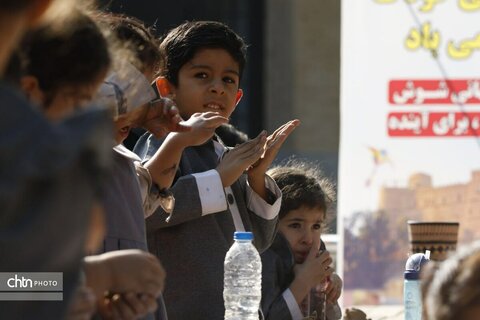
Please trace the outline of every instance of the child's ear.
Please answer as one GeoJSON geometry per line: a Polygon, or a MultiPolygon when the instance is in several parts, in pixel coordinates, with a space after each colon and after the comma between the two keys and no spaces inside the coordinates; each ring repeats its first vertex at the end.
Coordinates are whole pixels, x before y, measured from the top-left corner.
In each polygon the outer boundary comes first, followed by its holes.
{"type": "Polygon", "coordinates": [[[243,96],[243,91],[242,89],[238,89],[236,96],[235,106],[237,106],[243,96]]]}
{"type": "Polygon", "coordinates": [[[23,76],[20,80],[20,85],[22,89],[22,90],[30,101],[38,105],[42,105],[43,104],[44,96],[43,92],[40,87],[39,84],[38,80],[36,77],[27,75],[29,76],[23,76]]]}
{"type": "Polygon", "coordinates": [[[160,77],[155,80],[156,84],[156,86],[161,96],[164,97],[172,99],[174,94],[174,86],[164,77],[160,77]]]}

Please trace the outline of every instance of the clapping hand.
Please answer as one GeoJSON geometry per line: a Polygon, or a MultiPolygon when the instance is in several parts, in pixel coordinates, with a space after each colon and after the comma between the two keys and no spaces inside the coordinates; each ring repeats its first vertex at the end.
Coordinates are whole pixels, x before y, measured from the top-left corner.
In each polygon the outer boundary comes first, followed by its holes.
{"type": "Polygon", "coordinates": [[[188,125],[186,125],[181,117],[177,108],[174,104],[173,101],[167,98],[161,98],[150,104],[152,105],[145,106],[146,112],[137,125],[144,128],[154,135],[157,138],[161,138],[170,132],[184,132],[192,130],[188,125]]]}
{"type": "Polygon", "coordinates": [[[278,153],[281,147],[287,138],[300,123],[301,122],[296,119],[288,122],[282,125],[269,136],[267,137],[266,142],[265,150],[261,157],[251,166],[248,170],[249,177],[254,175],[261,176],[262,180],[265,173],[266,172],[278,153]]]}
{"type": "Polygon", "coordinates": [[[219,173],[223,186],[227,187],[231,185],[242,175],[244,171],[259,159],[264,152],[266,143],[266,132],[262,131],[257,137],[239,145],[225,153],[216,169],[219,173]]]}

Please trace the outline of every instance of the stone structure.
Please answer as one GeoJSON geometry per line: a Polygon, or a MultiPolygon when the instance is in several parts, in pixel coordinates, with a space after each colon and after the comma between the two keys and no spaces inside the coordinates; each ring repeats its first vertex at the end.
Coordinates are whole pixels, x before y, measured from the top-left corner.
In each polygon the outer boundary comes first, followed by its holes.
{"type": "Polygon", "coordinates": [[[410,219],[422,221],[455,221],[460,223],[460,227],[459,240],[465,242],[480,238],[480,170],[472,172],[471,180],[463,184],[455,184],[437,187],[433,186],[431,177],[429,175],[418,173],[411,176],[407,188],[389,187],[382,187],[379,202],[379,209],[384,211],[390,216],[405,216],[410,219]]]}

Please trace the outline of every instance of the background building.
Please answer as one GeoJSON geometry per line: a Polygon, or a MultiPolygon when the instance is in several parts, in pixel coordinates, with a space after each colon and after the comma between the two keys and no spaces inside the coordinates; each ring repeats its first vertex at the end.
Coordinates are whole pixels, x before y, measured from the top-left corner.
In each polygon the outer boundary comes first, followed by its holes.
{"type": "Polygon", "coordinates": [[[386,211],[390,217],[399,216],[408,217],[422,221],[447,221],[460,222],[460,242],[469,242],[480,237],[480,171],[473,171],[469,182],[436,187],[432,184],[432,179],[429,175],[420,173],[415,174],[410,177],[408,182],[408,186],[404,188],[396,188],[386,187],[382,188],[380,197],[379,210],[386,211]]]}

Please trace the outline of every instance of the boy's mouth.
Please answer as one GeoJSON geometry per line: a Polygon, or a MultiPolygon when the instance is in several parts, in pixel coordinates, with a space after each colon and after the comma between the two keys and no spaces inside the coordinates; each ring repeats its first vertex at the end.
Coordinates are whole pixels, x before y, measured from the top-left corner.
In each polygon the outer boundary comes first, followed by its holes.
{"type": "Polygon", "coordinates": [[[213,111],[217,111],[216,112],[220,111],[224,109],[222,105],[217,103],[215,103],[211,102],[213,103],[208,103],[204,105],[204,107],[213,111]]]}

